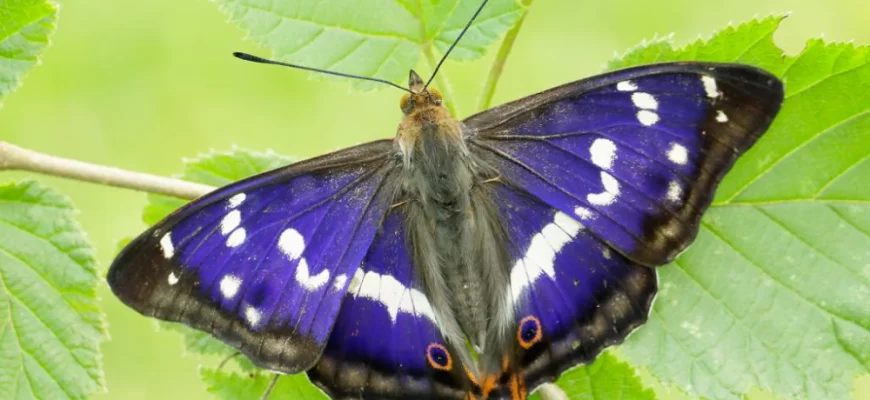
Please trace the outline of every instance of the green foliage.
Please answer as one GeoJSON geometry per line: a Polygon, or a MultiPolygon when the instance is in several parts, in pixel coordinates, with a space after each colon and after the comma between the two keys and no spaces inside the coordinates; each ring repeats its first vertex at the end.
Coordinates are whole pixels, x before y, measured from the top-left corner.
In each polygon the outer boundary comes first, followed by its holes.
{"type": "Polygon", "coordinates": [[[57,10],[55,5],[44,0],[5,0],[0,3],[0,100],[18,87],[22,78],[33,66],[39,62],[39,56],[49,42],[49,35],[54,31],[57,14],[57,10]]]}
{"type": "Polygon", "coordinates": [[[673,264],[659,269],[660,293],[648,323],[628,340],[623,350],[632,362],[645,365],[662,381],[675,383],[687,392],[711,398],[738,398],[754,386],[790,398],[844,399],[849,397],[854,376],[870,372],[870,225],[870,85],[870,48],[845,44],[827,44],[820,40],[810,40],[801,55],[787,58],[771,39],[782,17],[772,17],[723,30],[708,41],[698,41],[682,49],[674,49],[667,41],[659,40],[637,48],[610,64],[610,68],[674,60],[699,60],[748,63],[780,75],[786,84],[786,102],[772,127],[751,151],[744,155],[722,183],[716,201],[704,219],[700,235],[693,246],[673,264]]]}
{"type": "Polygon", "coordinates": [[[0,184],[0,322],[0,399],[83,399],[104,386],[99,347],[104,337],[103,318],[97,304],[96,287],[99,280],[93,252],[74,218],[75,210],[68,199],[55,191],[31,181],[0,184]]]}
{"type": "MultiPolygon", "coordinates": [[[[274,375],[266,373],[255,373],[241,374],[223,371],[217,369],[203,368],[199,373],[206,384],[209,392],[214,394],[220,400],[257,399],[262,397],[274,375]]],[[[310,382],[304,373],[292,376],[283,376],[279,379],[270,395],[268,400],[328,400],[329,398],[313,385],[310,382]]]]}
{"type": "MultiPolygon", "coordinates": [[[[565,392],[570,400],[599,400],[622,399],[640,400],[655,399],[654,393],[643,386],[633,367],[621,361],[608,352],[604,352],[591,365],[575,368],[565,373],[558,379],[557,383],[565,392]]],[[[530,400],[540,400],[540,395],[536,394],[531,395],[530,400]]]]}
{"type": "MultiPolygon", "coordinates": [[[[370,0],[358,5],[342,0],[304,0],[279,2],[268,0],[214,0],[233,22],[242,27],[255,42],[272,50],[276,58],[308,66],[407,83],[408,69],[416,65],[421,54],[433,55],[433,47],[443,54],[459,33],[479,5],[476,1],[447,0],[435,1],[401,0],[370,0]]],[[[523,10],[518,0],[491,0],[452,54],[454,60],[472,59],[482,56],[488,47],[513,25],[523,10]]],[[[374,88],[372,83],[355,80],[354,85],[361,88],[374,88]]]]}

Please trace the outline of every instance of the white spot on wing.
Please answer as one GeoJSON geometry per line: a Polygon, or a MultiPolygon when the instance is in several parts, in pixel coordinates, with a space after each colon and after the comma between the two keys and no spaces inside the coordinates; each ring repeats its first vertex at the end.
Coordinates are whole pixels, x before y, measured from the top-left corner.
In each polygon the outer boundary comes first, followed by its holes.
{"type": "Polygon", "coordinates": [[[362,279],[357,295],[360,297],[364,297],[378,302],[380,293],[381,275],[372,271],[367,271],[362,279]]]}
{"type": "Polygon", "coordinates": [[[637,113],[637,118],[640,123],[646,126],[651,126],[659,121],[659,117],[657,113],[647,110],[642,110],[637,113]]]}
{"type": "Polygon", "coordinates": [[[437,326],[435,315],[428,300],[424,294],[416,289],[405,287],[400,281],[389,275],[382,275],[372,271],[364,272],[361,267],[355,274],[351,282],[349,292],[356,297],[363,297],[381,303],[387,310],[393,323],[395,323],[399,312],[426,317],[437,326]]]}
{"type": "MultiPolygon", "coordinates": [[[[583,227],[577,220],[573,218],[568,215],[561,212],[557,212],[554,216],[554,224],[560,228],[571,237],[575,236],[583,227]]],[[[546,228],[543,232],[547,232],[546,228]]],[[[553,243],[551,240],[551,244],[553,243]]]]}
{"type": "Polygon", "coordinates": [[[381,281],[380,287],[379,300],[387,309],[392,321],[395,323],[396,321],[402,299],[402,296],[407,290],[404,285],[392,276],[386,274],[381,276],[380,283],[381,281]]]}
{"type": "Polygon", "coordinates": [[[299,259],[305,248],[305,241],[302,235],[297,230],[290,228],[282,232],[279,238],[278,245],[282,252],[288,256],[292,260],[299,259]]]}
{"type": "Polygon", "coordinates": [[[717,110],[716,121],[722,123],[723,123],[728,121],[728,118],[726,114],[722,111],[721,110],[717,110]]]}
{"type": "Polygon", "coordinates": [[[541,232],[533,236],[523,258],[516,261],[511,271],[511,292],[514,301],[518,300],[524,289],[532,284],[543,275],[555,280],[555,258],[565,245],[571,241],[583,227],[582,225],[571,217],[561,212],[557,212],[554,216],[554,221],[543,227],[541,232]]]}
{"type": "Polygon", "coordinates": [[[670,148],[667,153],[667,156],[670,161],[676,164],[683,165],[687,164],[688,158],[688,153],[687,149],[683,145],[676,143],[672,143],[670,148]]]}
{"type": "Polygon", "coordinates": [[[679,183],[675,181],[670,181],[667,195],[667,199],[673,202],[680,203],[682,200],[683,188],[679,183]]]}
{"type": "Polygon", "coordinates": [[[631,98],[635,106],[641,109],[656,110],[658,106],[658,103],[654,96],[648,93],[642,92],[637,92],[632,94],[631,98]]]}
{"type": "Polygon", "coordinates": [[[336,291],[340,291],[344,286],[347,280],[347,276],[344,274],[340,274],[334,278],[333,285],[333,289],[336,291]]]}
{"type": "Polygon", "coordinates": [[[242,283],[241,279],[234,275],[230,274],[224,276],[221,280],[219,284],[219,289],[224,298],[231,299],[236,296],[240,288],[242,283]]]}
{"type": "Polygon", "coordinates": [[[242,204],[245,200],[246,198],[246,194],[244,193],[239,193],[235,195],[228,199],[228,206],[231,208],[235,208],[242,204]]]}
{"type": "Polygon", "coordinates": [[[228,234],[239,226],[241,221],[241,212],[238,210],[233,210],[228,213],[225,216],[221,221],[220,225],[221,229],[221,233],[224,235],[228,234]]]}
{"type": "Polygon", "coordinates": [[[324,286],[329,279],[329,269],[322,269],[318,274],[311,276],[307,262],[304,258],[299,260],[296,271],[295,278],[297,282],[310,291],[313,291],[319,289],[324,286]]]}
{"type": "Polygon", "coordinates": [[[262,315],[259,310],[251,306],[247,306],[244,315],[246,320],[249,324],[249,326],[254,327],[258,325],[262,317],[262,315]]]}
{"type": "Polygon", "coordinates": [[[620,193],[619,182],[610,174],[602,171],[601,174],[602,183],[604,187],[605,191],[601,193],[595,193],[587,195],[587,199],[591,204],[596,205],[604,206],[613,204],[620,193]]]}
{"type": "Polygon", "coordinates": [[[246,239],[246,231],[243,227],[235,230],[231,233],[227,239],[226,244],[227,247],[233,248],[237,247],[243,243],[246,239]]]}
{"type": "Polygon", "coordinates": [[[170,272],[170,273],[168,276],[168,284],[171,286],[177,284],[179,281],[179,277],[174,274],[174,272],[170,272]]]}
{"type": "Polygon", "coordinates": [[[163,254],[164,258],[169,259],[173,257],[174,253],[174,248],[171,237],[171,232],[167,232],[160,240],[159,245],[163,254]]]}
{"type": "Polygon", "coordinates": [[[717,84],[715,79],[709,76],[703,75],[702,74],[701,79],[706,93],[709,98],[714,99],[720,96],[721,94],[718,89],[717,84]]]}
{"type": "Polygon", "coordinates": [[[616,157],[616,146],[613,141],[605,138],[599,138],[594,140],[590,147],[591,158],[593,163],[603,169],[609,169],[611,168],[616,157]]]}
{"type": "Polygon", "coordinates": [[[348,292],[356,296],[360,287],[366,272],[361,269],[363,268],[358,268],[352,278],[348,288],[348,292]]]}
{"type": "Polygon", "coordinates": [[[630,80],[628,80],[617,83],[616,87],[618,91],[632,91],[637,90],[637,86],[634,82],[630,80]]]}
{"type": "Polygon", "coordinates": [[[587,220],[592,218],[595,216],[594,215],[590,209],[583,207],[579,206],[574,209],[574,213],[583,220],[587,220]]]}

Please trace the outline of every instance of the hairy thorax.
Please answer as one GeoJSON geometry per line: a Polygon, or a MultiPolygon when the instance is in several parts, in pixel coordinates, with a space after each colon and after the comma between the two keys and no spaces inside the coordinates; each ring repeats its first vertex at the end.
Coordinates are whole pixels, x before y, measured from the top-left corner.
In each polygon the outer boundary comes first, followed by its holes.
{"type": "Polygon", "coordinates": [[[461,123],[455,119],[441,105],[427,105],[413,110],[406,115],[399,128],[396,140],[403,159],[401,186],[396,199],[406,210],[408,238],[419,273],[420,282],[433,307],[441,330],[449,341],[461,347],[466,337],[480,352],[498,338],[493,337],[493,321],[507,321],[509,312],[501,300],[508,285],[508,263],[505,246],[492,246],[505,243],[505,235],[495,208],[486,194],[489,169],[471,156],[464,142],[461,123]]]}

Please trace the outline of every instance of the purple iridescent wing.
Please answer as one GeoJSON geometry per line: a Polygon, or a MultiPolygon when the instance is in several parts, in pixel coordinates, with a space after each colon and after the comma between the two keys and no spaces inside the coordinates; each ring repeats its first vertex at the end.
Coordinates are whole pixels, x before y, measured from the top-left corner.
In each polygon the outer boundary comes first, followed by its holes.
{"type": "Polygon", "coordinates": [[[584,225],[586,221],[562,212],[520,189],[497,184],[492,193],[503,217],[509,239],[507,244],[511,256],[510,289],[508,294],[514,307],[515,330],[511,332],[514,343],[505,353],[510,365],[491,398],[512,398],[510,394],[528,392],[542,383],[554,380],[564,371],[578,364],[591,362],[604,347],[621,342],[628,333],[645,321],[657,287],[655,270],[633,262],[594,237],[584,225]]]}
{"type": "Polygon", "coordinates": [[[645,66],[614,72],[565,85],[473,116],[465,121],[471,148],[499,171],[503,180],[526,190],[546,203],[576,218],[585,218],[589,233],[616,251],[641,264],[655,266],[669,262],[688,246],[697,233],[701,216],[713,199],[716,186],[738,157],[756,142],[773,120],[783,100],[782,82],[766,72],[744,65],[702,63],[674,63],[645,66]]]}
{"type": "Polygon", "coordinates": [[[461,355],[446,341],[439,331],[434,312],[420,285],[407,244],[403,206],[397,206],[387,217],[360,267],[354,275],[322,357],[308,373],[311,380],[335,399],[465,399],[469,391],[473,390],[472,378],[464,366],[461,355]]]}
{"type": "Polygon", "coordinates": [[[108,273],[108,282],[119,299],[141,313],[165,320],[181,322],[210,333],[247,355],[259,366],[291,374],[310,368],[319,358],[335,320],[348,285],[375,236],[377,228],[389,205],[393,149],[392,141],[379,141],[274,170],[221,188],[186,205],[133,240],[114,261],[108,273]]]}

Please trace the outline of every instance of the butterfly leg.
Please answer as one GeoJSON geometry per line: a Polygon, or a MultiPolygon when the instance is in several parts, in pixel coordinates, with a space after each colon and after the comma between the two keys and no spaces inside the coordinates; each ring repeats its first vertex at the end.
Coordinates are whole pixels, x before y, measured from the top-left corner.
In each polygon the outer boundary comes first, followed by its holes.
{"type": "Polygon", "coordinates": [[[263,394],[260,400],[268,400],[268,398],[277,383],[278,379],[280,378],[281,374],[275,373],[266,390],[263,394]]]}
{"type": "Polygon", "coordinates": [[[218,366],[218,370],[223,369],[223,368],[228,362],[241,354],[240,352],[234,352],[234,353],[228,356],[221,361],[218,366]]]}

